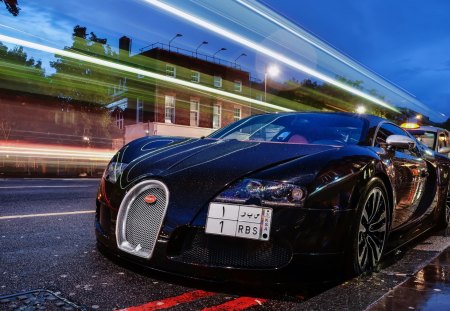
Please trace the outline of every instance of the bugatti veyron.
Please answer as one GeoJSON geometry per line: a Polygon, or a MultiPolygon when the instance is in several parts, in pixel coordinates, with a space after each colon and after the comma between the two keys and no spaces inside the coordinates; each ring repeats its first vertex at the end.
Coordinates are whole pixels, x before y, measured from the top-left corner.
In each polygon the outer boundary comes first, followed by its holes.
{"type": "Polygon", "coordinates": [[[279,281],[291,278],[308,280],[343,272],[353,275],[375,268],[384,257],[431,228],[448,226],[450,214],[449,171],[450,160],[418,143],[411,134],[387,120],[374,116],[345,113],[276,113],[250,116],[218,130],[209,136],[197,139],[174,137],[143,137],[126,145],[112,158],[101,181],[96,202],[96,230],[98,245],[102,250],[118,256],[133,264],[188,277],[221,281],[279,281]]]}

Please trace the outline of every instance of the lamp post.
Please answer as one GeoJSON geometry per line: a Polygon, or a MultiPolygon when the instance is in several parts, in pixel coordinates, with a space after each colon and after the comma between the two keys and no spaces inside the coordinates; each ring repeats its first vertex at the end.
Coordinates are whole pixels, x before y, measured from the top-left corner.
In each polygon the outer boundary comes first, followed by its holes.
{"type": "Polygon", "coordinates": [[[179,33],[178,33],[170,40],[169,41],[169,50],[170,52],[171,43],[172,41],[179,37],[182,37],[183,35],[179,33]]]}
{"type": "Polygon", "coordinates": [[[267,81],[270,76],[274,77],[278,75],[279,73],[279,69],[277,66],[273,65],[266,67],[266,68],[264,76],[264,101],[267,102],[267,81]]]}
{"type": "Polygon", "coordinates": [[[213,58],[215,58],[215,55],[220,52],[223,51],[227,50],[228,49],[221,47],[223,48],[221,48],[216,52],[213,54],[213,58]]]}
{"type": "Polygon", "coordinates": [[[197,53],[199,48],[203,45],[205,45],[209,43],[207,41],[203,41],[196,49],[195,52],[197,58],[197,54],[199,53],[197,53]]]}
{"type": "Polygon", "coordinates": [[[243,56],[247,56],[247,54],[243,53],[242,53],[234,60],[235,64],[236,62],[239,58],[243,56]]]}

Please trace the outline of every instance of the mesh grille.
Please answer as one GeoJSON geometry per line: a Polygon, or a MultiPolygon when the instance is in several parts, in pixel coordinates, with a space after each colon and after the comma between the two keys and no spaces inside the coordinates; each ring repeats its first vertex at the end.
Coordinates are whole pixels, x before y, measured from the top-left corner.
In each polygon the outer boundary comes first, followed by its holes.
{"type": "Polygon", "coordinates": [[[161,222],[164,215],[165,199],[165,193],[163,189],[151,188],[141,193],[132,203],[127,214],[125,228],[125,238],[133,247],[137,247],[140,243],[143,251],[150,252],[153,248],[158,235],[161,222]],[[143,199],[148,195],[153,195],[160,199],[155,204],[151,205],[147,204],[143,199]]]}
{"type": "Polygon", "coordinates": [[[265,241],[259,241],[211,235],[206,234],[201,230],[193,230],[185,237],[178,255],[171,258],[177,261],[186,263],[220,267],[229,267],[253,269],[268,268],[275,268],[283,266],[289,263],[292,257],[292,251],[288,246],[284,246],[275,242],[265,241]]]}
{"type": "Polygon", "coordinates": [[[150,258],[152,254],[166,212],[167,204],[167,196],[165,187],[161,183],[149,181],[136,185],[124,199],[120,209],[118,217],[117,230],[118,244],[119,248],[127,252],[141,257],[150,258]],[[144,198],[149,195],[154,195],[158,200],[153,204],[149,204],[144,201],[144,198]]]}

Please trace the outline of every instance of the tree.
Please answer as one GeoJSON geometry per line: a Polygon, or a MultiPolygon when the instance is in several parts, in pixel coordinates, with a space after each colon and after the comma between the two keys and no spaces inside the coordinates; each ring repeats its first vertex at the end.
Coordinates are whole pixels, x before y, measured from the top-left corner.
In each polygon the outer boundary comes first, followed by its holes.
{"type": "MultiPolygon", "coordinates": [[[[50,66],[54,68],[56,72],[50,77],[55,94],[69,103],[81,102],[90,107],[100,107],[109,102],[108,89],[112,83],[118,81],[114,74],[113,69],[102,66],[73,59],[65,56],[55,55],[56,61],[50,62],[50,66]]],[[[107,39],[99,38],[92,31],[88,37],[86,28],[78,25],[74,27],[72,36],[73,40],[72,45],[64,48],[65,50],[95,57],[101,59],[117,59],[117,53],[113,52],[111,48],[107,43],[107,39]]]]}
{"type": "MultiPolygon", "coordinates": [[[[106,138],[114,136],[115,134],[108,108],[105,106],[111,102],[111,97],[109,90],[117,83],[123,74],[111,68],[89,62],[85,62],[65,56],[55,55],[56,61],[50,62],[50,66],[55,69],[55,73],[49,77],[53,95],[59,98],[63,104],[61,108],[62,111],[76,111],[77,117],[82,120],[74,131],[74,135],[93,137],[102,137],[106,138]]],[[[78,25],[73,28],[72,39],[72,45],[64,48],[64,50],[80,54],[91,56],[98,59],[105,59],[111,61],[117,60],[118,56],[107,43],[107,39],[98,37],[94,32],[90,32],[88,36],[87,28],[78,25]]],[[[91,145],[95,142],[91,141],[91,145]]]]}
{"type": "Polygon", "coordinates": [[[22,47],[18,46],[9,49],[4,44],[0,42],[0,88],[9,89],[14,89],[26,92],[35,92],[40,93],[47,89],[48,82],[45,76],[45,71],[42,66],[42,62],[40,60],[36,61],[33,57],[29,57],[22,47]]]}
{"type": "Polygon", "coordinates": [[[18,1],[16,0],[0,0],[0,2],[4,2],[7,10],[14,16],[17,16],[19,13],[20,9],[18,6],[18,1]]]}

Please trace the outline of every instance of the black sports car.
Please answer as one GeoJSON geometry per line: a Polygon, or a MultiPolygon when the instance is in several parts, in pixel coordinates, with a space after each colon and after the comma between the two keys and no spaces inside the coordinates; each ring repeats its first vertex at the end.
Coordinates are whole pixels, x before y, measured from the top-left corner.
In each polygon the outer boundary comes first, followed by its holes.
{"type": "Polygon", "coordinates": [[[104,174],[97,197],[96,230],[99,248],[139,265],[189,277],[215,280],[254,281],[280,281],[291,278],[308,281],[318,278],[319,273],[328,276],[338,273],[357,274],[374,268],[383,256],[433,227],[447,227],[450,218],[449,173],[450,159],[426,149],[400,127],[380,117],[343,113],[278,113],[252,116],[229,125],[204,138],[190,139],[175,137],[146,137],[138,139],[125,146],[114,156],[104,174]]]}

